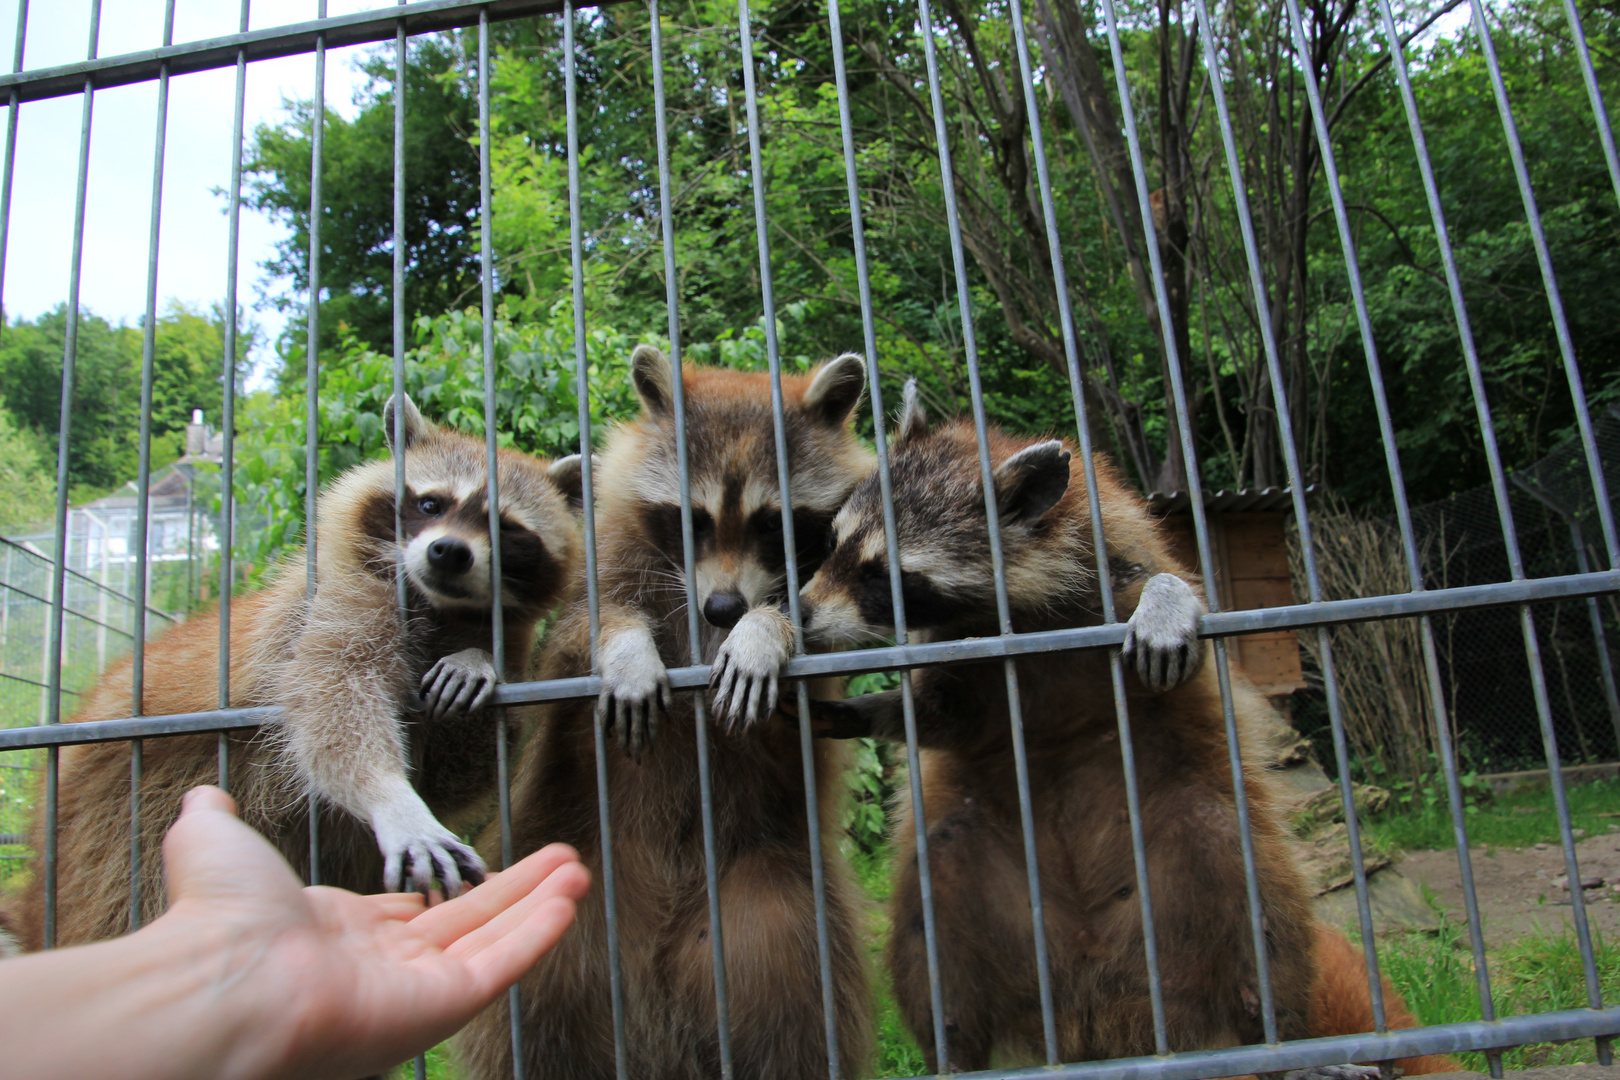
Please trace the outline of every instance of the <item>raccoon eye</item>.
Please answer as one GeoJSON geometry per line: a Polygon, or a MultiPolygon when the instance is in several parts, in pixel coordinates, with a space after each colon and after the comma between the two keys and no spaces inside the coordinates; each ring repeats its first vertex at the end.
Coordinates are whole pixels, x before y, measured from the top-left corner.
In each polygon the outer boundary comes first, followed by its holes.
{"type": "Polygon", "coordinates": [[[887,568],[881,561],[873,560],[863,564],[861,570],[862,578],[868,581],[876,581],[880,580],[886,582],[888,578],[887,568]]]}
{"type": "Polygon", "coordinates": [[[439,516],[445,510],[442,502],[438,497],[428,496],[419,500],[418,505],[419,513],[430,516],[439,516]]]}
{"type": "Polygon", "coordinates": [[[773,535],[780,534],[783,530],[783,518],[780,511],[771,511],[760,514],[757,518],[757,527],[760,532],[767,535],[773,535]]]}
{"type": "Polygon", "coordinates": [[[701,539],[707,536],[713,532],[714,524],[713,518],[707,510],[694,506],[692,516],[694,538],[701,539]]]}

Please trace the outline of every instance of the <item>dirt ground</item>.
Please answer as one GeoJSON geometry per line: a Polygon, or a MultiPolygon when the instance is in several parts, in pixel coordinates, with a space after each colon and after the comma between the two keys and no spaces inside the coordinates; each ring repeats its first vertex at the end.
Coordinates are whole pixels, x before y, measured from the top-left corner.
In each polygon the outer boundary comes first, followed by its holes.
{"type": "MultiPolygon", "coordinates": [[[[1529,932],[1558,932],[1563,926],[1573,926],[1570,891],[1563,887],[1566,869],[1560,845],[1539,844],[1525,848],[1471,848],[1477,898],[1483,918],[1487,946],[1494,948],[1529,932]]],[[[1577,839],[1576,848],[1581,877],[1589,884],[1600,878],[1602,884],[1585,890],[1589,923],[1611,941],[1620,941],[1620,825],[1611,825],[1609,832],[1577,839]]],[[[1407,852],[1398,863],[1400,871],[1413,881],[1434,891],[1441,905],[1459,926],[1466,925],[1461,877],[1455,850],[1407,852]]]]}

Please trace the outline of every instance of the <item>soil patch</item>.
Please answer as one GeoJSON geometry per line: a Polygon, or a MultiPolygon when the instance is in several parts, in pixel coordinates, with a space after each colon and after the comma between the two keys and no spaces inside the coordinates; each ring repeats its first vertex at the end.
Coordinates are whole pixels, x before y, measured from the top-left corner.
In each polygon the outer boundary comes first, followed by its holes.
{"type": "MultiPolygon", "coordinates": [[[[1527,934],[1559,933],[1573,925],[1571,895],[1564,886],[1566,868],[1560,844],[1539,844],[1523,848],[1479,846],[1471,849],[1471,860],[1487,945],[1493,949],[1527,934]]],[[[1600,879],[1602,883],[1584,890],[1590,926],[1612,941],[1620,941],[1620,824],[1603,834],[1578,838],[1576,847],[1580,876],[1589,886],[1600,879]]],[[[1458,926],[1466,926],[1462,879],[1455,850],[1407,852],[1397,864],[1403,874],[1432,891],[1444,911],[1458,926]]]]}

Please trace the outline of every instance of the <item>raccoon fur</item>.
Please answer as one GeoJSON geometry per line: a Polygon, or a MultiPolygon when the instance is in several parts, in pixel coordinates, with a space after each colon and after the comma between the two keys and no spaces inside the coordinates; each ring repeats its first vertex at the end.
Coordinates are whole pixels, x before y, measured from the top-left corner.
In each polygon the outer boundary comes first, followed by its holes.
{"type": "MultiPolygon", "coordinates": [[[[797,736],[784,724],[761,724],[792,639],[781,613],[786,560],[768,377],[760,374],[686,366],[684,378],[702,656],[716,668],[714,725],[697,730],[694,697],[669,693],[665,668],[691,663],[683,564],[671,365],[657,350],[641,345],[630,360],[643,414],[611,434],[594,475],[599,553],[602,700],[560,702],[544,708],[523,756],[513,796],[513,842],[518,855],[558,840],[574,845],[593,874],[601,874],[594,727],[599,716],[612,735],[605,764],[611,815],[629,1075],[674,1080],[718,1075],[719,1053],[695,737],[709,743],[734,1076],[742,1080],[811,1080],[828,1075],[802,760],[797,736]]],[[[597,889],[580,904],[574,929],[521,981],[524,1076],[608,1080],[616,1074],[603,891],[597,889]]],[[[806,375],[782,378],[794,522],[802,575],[813,573],[833,514],[872,464],[849,427],[865,381],[860,357],[842,356],[806,375]]],[[[871,1046],[870,1007],[858,892],[836,848],[845,760],[841,744],[821,741],[815,763],[826,873],[828,922],[841,1061],[846,1075],[858,1075],[871,1046]]],[[[583,575],[542,651],[542,678],[582,677],[592,670],[583,575]]],[[[476,1018],[458,1041],[466,1076],[493,1080],[514,1075],[505,999],[476,1018]]]]}
{"type": "MultiPolygon", "coordinates": [[[[1145,505],[1100,458],[1095,471],[1119,613],[1131,619],[1135,659],[1126,681],[1170,1049],[1182,1051],[1261,1042],[1264,1032],[1218,673],[1188,657],[1185,682],[1160,676],[1193,639],[1199,605],[1145,505]],[[1147,604],[1157,608],[1145,630],[1137,616],[1147,604]]],[[[913,678],[948,1057],[936,1061],[915,843],[909,802],[901,803],[887,961],[901,1012],[935,1072],[1044,1061],[1044,1040],[1003,663],[993,662],[921,669],[913,678]]],[[[1117,723],[1106,650],[1018,657],[1017,666],[1061,1061],[1130,1057],[1156,1052],[1117,723]]],[[[890,455],[906,617],[923,639],[955,639],[999,633],[977,438],[972,424],[962,419],[931,428],[910,391],[890,455]]],[[[1022,633],[1100,622],[1091,521],[1083,470],[1060,441],[1020,438],[992,429],[989,439],[1013,627],[1022,633]]],[[[1245,775],[1278,1030],[1284,1040],[1329,1033],[1310,1030],[1319,933],[1272,789],[1248,736],[1269,707],[1236,670],[1231,690],[1246,753],[1245,775]]],[[[806,634],[823,642],[855,642],[893,629],[880,497],[875,476],[858,487],[835,520],[833,549],[801,595],[806,634]]],[[[823,730],[903,740],[898,691],[823,706],[823,730]]]]}
{"type": "MultiPolygon", "coordinates": [[[[494,786],[496,709],[483,707],[494,684],[485,445],[425,421],[407,397],[404,405],[407,491],[401,538],[395,535],[394,461],[362,463],[336,479],[318,500],[317,585],[309,598],[302,552],[291,556],[272,584],[231,602],[231,707],[281,706],[285,720],[257,732],[230,732],[228,785],[245,820],[267,836],[306,879],[310,875],[308,793],[319,795],[320,882],[362,892],[406,887],[451,892],[482,879],[483,863],[446,825],[481,826],[494,786]],[[403,559],[409,610],[403,621],[397,606],[397,563],[403,559]],[[418,691],[425,700],[414,716],[405,707],[418,691]]],[[[57,945],[114,937],[130,928],[130,746],[124,742],[65,747],[59,761],[57,945]]],[[[502,591],[508,679],[523,675],[538,621],[559,598],[579,554],[576,518],[568,497],[578,489],[578,458],[546,463],[505,450],[498,459],[502,523],[502,591]]],[[[216,780],[218,739],[213,735],[145,739],[141,791],[141,923],[164,910],[160,847],[186,789],[216,780]]],[[[217,708],[219,619],[217,610],[194,616],[147,643],[143,712],[149,715],[193,713],[217,708]]],[[[103,674],[71,722],[113,719],[131,714],[131,664],[126,658],[103,674]]],[[[44,944],[43,875],[35,874],[4,919],[30,950],[44,944]]],[[[44,850],[43,808],[32,829],[34,849],[44,850]]],[[[382,424],[392,441],[392,403],[382,424]]]]}

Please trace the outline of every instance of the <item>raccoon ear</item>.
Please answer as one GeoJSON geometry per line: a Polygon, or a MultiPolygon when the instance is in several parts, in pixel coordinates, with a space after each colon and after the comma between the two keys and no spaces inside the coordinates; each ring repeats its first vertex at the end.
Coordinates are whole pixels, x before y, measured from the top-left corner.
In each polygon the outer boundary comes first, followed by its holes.
{"type": "Polygon", "coordinates": [[[915,378],[909,378],[904,385],[902,396],[902,407],[893,441],[896,446],[901,445],[926,435],[929,429],[927,416],[918,399],[917,383],[915,378]]]}
{"type": "MultiPolygon", "coordinates": [[[[564,495],[572,509],[577,512],[583,509],[583,478],[581,465],[582,459],[579,454],[572,454],[556,460],[549,466],[547,473],[550,480],[564,495]]],[[[596,458],[593,454],[593,470],[596,464],[596,458]]]]}
{"type": "Polygon", "coordinates": [[[1028,447],[1009,458],[994,471],[994,483],[1000,512],[1006,518],[1033,522],[1039,519],[1061,500],[1070,482],[1070,453],[1059,440],[1051,440],[1028,447]]]}
{"type": "Polygon", "coordinates": [[[849,417],[860,400],[865,387],[865,361],[859,354],[847,353],[821,365],[815,370],[809,387],[803,397],[803,407],[815,418],[827,426],[840,427],[849,417]]]}
{"type": "Polygon", "coordinates": [[[647,414],[660,417],[670,415],[673,408],[673,377],[670,361],[659,349],[646,343],[636,347],[631,356],[632,380],[647,414]]]}
{"type": "MultiPolygon", "coordinates": [[[[403,395],[403,446],[407,450],[421,440],[431,430],[431,426],[422,416],[409,395],[403,395]]],[[[391,451],[395,449],[395,397],[391,396],[383,409],[382,424],[387,444],[391,451]]]]}

